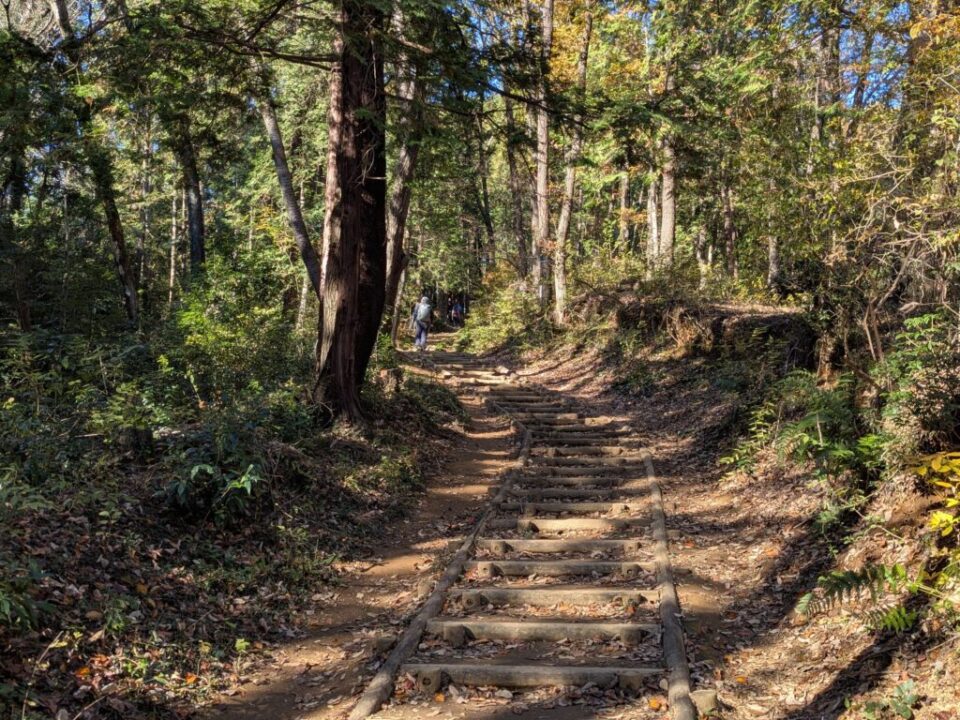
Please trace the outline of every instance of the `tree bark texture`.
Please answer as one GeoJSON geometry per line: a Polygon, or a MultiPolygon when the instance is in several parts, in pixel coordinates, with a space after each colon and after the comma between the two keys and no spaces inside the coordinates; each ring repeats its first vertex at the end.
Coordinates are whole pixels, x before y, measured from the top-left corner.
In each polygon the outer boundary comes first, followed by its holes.
{"type": "Polygon", "coordinates": [[[646,279],[651,280],[659,266],[660,244],[658,210],[659,180],[651,168],[652,177],[647,194],[647,223],[648,227],[646,253],[646,279]]]}
{"type": "Polygon", "coordinates": [[[17,221],[16,217],[22,208],[23,197],[26,193],[26,167],[20,152],[16,149],[11,155],[8,176],[0,190],[0,258],[9,263],[13,281],[14,299],[16,307],[18,325],[21,331],[28,332],[32,326],[30,307],[28,301],[21,251],[17,235],[17,221]]]}
{"type": "Polygon", "coordinates": [[[338,36],[335,49],[337,59],[331,72],[326,199],[320,305],[321,309],[320,335],[318,345],[316,399],[333,413],[351,421],[360,419],[359,386],[375,344],[385,298],[386,260],[386,197],[384,139],[385,102],[383,83],[383,59],[379,44],[384,20],[382,12],[368,3],[349,1],[340,4],[338,36]]]}
{"type": "Polygon", "coordinates": [[[175,136],[174,141],[175,151],[183,171],[183,182],[186,195],[187,226],[189,241],[191,274],[196,274],[202,271],[206,259],[205,252],[205,226],[202,193],[199,173],[189,119],[185,116],[181,116],[175,120],[175,136]]]}

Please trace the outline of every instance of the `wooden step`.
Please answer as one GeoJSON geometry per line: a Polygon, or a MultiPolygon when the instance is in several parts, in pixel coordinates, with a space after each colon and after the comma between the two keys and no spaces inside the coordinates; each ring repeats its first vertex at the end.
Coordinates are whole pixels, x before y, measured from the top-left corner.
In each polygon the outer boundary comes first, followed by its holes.
{"type": "Polygon", "coordinates": [[[509,665],[462,663],[445,663],[441,664],[406,664],[400,669],[415,676],[422,691],[431,693],[442,689],[444,679],[457,685],[526,688],[550,686],[582,686],[592,684],[602,688],[618,687],[625,690],[636,692],[642,690],[647,679],[663,674],[664,670],[658,667],[585,666],[531,665],[509,665]]]}
{"type": "Polygon", "coordinates": [[[514,481],[520,485],[536,487],[540,486],[549,487],[555,486],[578,487],[583,486],[616,487],[627,485],[635,481],[625,477],[618,476],[612,473],[605,475],[566,475],[540,474],[535,467],[528,466],[529,474],[519,474],[514,481]]]}
{"type": "Polygon", "coordinates": [[[533,489],[515,486],[510,488],[509,494],[534,500],[567,498],[571,499],[580,498],[597,498],[602,499],[608,496],[615,496],[619,499],[624,498],[649,498],[649,488],[641,487],[629,487],[627,483],[617,487],[575,487],[571,488],[563,487],[546,487],[533,489]]]}
{"type": "Polygon", "coordinates": [[[437,618],[428,622],[426,632],[441,637],[452,646],[461,647],[469,640],[488,640],[508,642],[578,640],[611,640],[618,639],[628,646],[635,645],[659,635],[660,625],[653,624],[610,622],[584,622],[537,620],[474,620],[467,618],[437,618]]]}
{"type": "Polygon", "coordinates": [[[501,553],[505,553],[510,551],[540,553],[579,552],[606,552],[618,550],[625,552],[635,552],[640,550],[642,540],[633,538],[623,539],[553,538],[528,539],[522,538],[479,538],[476,542],[476,546],[480,549],[501,553]]]}
{"type": "Polygon", "coordinates": [[[529,517],[507,518],[494,518],[488,522],[487,527],[491,529],[510,529],[520,531],[530,531],[544,533],[551,533],[581,531],[593,531],[598,532],[630,529],[648,525],[650,521],[648,516],[627,518],[583,518],[575,517],[553,518],[529,517]]]}
{"type": "Polygon", "coordinates": [[[653,563],[632,561],[569,560],[474,560],[466,562],[464,567],[466,571],[472,571],[483,577],[506,576],[526,576],[535,574],[546,577],[555,577],[571,575],[607,575],[617,573],[625,575],[634,575],[640,572],[648,572],[654,569],[653,563]]]}
{"type": "Polygon", "coordinates": [[[645,509],[647,504],[627,501],[569,502],[523,502],[509,501],[500,503],[500,511],[516,511],[530,514],[538,512],[555,514],[570,513],[590,513],[599,512],[603,513],[610,512],[623,513],[645,509]]]}
{"type": "Polygon", "coordinates": [[[562,603],[573,606],[581,606],[616,602],[657,603],[659,599],[659,591],[622,587],[578,585],[554,585],[538,587],[489,587],[465,589],[454,594],[464,609],[474,610],[485,604],[496,606],[508,605],[538,607],[551,607],[562,603]]]}

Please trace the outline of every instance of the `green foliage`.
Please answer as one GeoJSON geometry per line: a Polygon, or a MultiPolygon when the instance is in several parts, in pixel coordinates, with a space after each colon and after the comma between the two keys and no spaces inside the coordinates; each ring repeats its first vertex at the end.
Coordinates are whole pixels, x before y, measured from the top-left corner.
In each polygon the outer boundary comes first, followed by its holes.
{"type": "Polygon", "coordinates": [[[551,328],[539,304],[529,291],[524,282],[517,280],[511,271],[501,268],[485,276],[483,287],[474,303],[469,323],[458,335],[457,348],[478,351],[488,351],[496,348],[509,347],[517,349],[544,341],[551,333],[551,328]]]}
{"type": "Polygon", "coordinates": [[[834,481],[846,472],[864,473],[877,467],[884,444],[884,439],[876,435],[863,435],[860,412],[856,404],[856,385],[852,375],[841,375],[831,386],[820,386],[813,372],[796,370],[774,385],[768,397],[753,410],[750,417],[748,438],[720,462],[742,469],[748,469],[759,450],[769,445],[774,446],[782,460],[813,462],[818,478],[834,481]]]}
{"type": "Polygon", "coordinates": [[[0,629],[6,627],[24,629],[31,629],[36,626],[42,614],[50,612],[53,608],[49,603],[35,600],[33,596],[36,584],[44,577],[44,573],[32,559],[26,567],[16,566],[6,562],[0,557],[0,629]]]}
{"type": "Polygon", "coordinates": [[[905,320],[903,331],[896,334],[892,349],[874,369],[873,374],[884,388],[883,426],[894,440],[893,451],[898,464],[918,453],[935,451],[960,444],[960,349],[955,323],[944,311],[905,320]]]}
{"type": "MultiPolygon", "coordinates": [[[[860,710],[862,717],[866,720],[882,720],[891,716],[911,720],[914,716],[914,709],[920,700],[915,681],[909,680],[897,685],[891,698],[866,702],[860,710]]],[[[847,707],[851,706],[848,700],[847,707]]]]}
{"type": "Polygon", "coordinates": [[[824,612],[838,606],[866,599],[870,605],[861,614],[861,618],[868,627],[902,633],[912,628],[919,616],[917,611],[908,609],[899,603],[891,604],[885,600],[888,596],[906,592],[912,594],[921,589],[921,585],[909,579],[907,571],[903,565],[868,565],[859,570],[836,570],[818,579],[818,592],[805,594],[797,603],[796,610],[803,615],[824,612]]]}

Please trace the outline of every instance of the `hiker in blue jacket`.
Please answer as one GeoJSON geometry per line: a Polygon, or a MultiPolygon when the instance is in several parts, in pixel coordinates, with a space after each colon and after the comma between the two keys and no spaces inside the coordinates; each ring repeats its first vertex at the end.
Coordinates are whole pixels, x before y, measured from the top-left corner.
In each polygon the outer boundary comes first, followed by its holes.
{"type": "Polygon", "coordinates": [[[426,350],[428,333],[432,316],[432,307],[427,296],[423,296],[420,301],[414,307],[411,319],[413,327],[415,331],[415,345],[418,350],[422,351],[426,350]]]}

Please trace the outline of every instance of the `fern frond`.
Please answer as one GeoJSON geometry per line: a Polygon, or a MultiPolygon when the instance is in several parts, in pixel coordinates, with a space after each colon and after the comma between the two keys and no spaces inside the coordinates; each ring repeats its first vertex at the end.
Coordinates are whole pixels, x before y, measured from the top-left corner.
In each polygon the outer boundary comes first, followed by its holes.
{"type": "Polygon", "coordinates": [[[868,627],[875,630],[885,630],[900,633],[907,631],[915,624],[918,618],[917,611],[907,609],[901,604],[869,610],[863,614],[863,620],[868,627]]]}
{"type": "Polygon", "coordinates": [[[857,599],[868,593],[872,602],[876,603],[882,595],[899,591],[908,581],[905,567],[898,564],[893,566],[877,565],[868,565],[857,571],[850,570],[834,571],[825,576],[821,576],[818,581],[818,593],[805,596],[797,606],[797,610],[803,614],[809,614],[827,611],[843,603],[857,599]]]}

